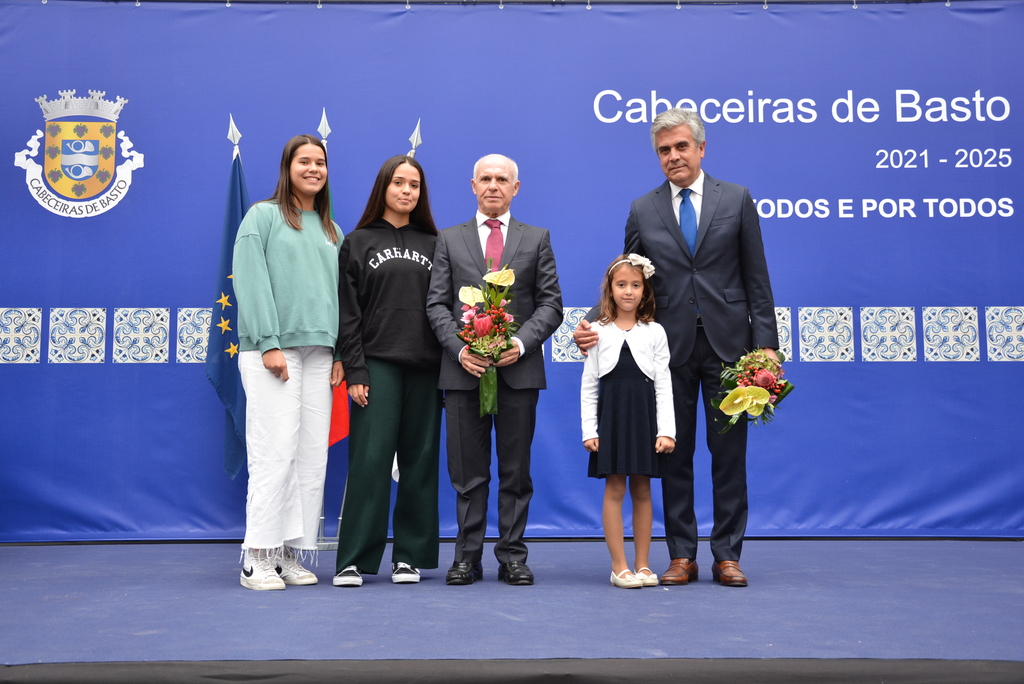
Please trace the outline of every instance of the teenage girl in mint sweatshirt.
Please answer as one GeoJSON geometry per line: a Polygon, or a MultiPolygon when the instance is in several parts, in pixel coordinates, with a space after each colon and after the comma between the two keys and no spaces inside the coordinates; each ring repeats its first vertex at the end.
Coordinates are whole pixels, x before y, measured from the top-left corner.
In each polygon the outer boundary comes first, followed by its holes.
{"type": "Polygon", "coordinates": [[[247,400],[246,431],[248,482],[242,585],[255,590],[284,589],[286,584],[301,585],[317,584],[317,577],[301,565],[302,552],[315,551],[326,469],[333,386],[342,384],[342,364],[333,362],[338,320],[337,259],[342,237],[330,217],[326,153],[322,143],[312,136],[297,136],[288,141],[282,155],[279,180],[273,197],[251,207],[238,230],[233,253],[233,277],[238,306],[239,369],[247,400]]]}

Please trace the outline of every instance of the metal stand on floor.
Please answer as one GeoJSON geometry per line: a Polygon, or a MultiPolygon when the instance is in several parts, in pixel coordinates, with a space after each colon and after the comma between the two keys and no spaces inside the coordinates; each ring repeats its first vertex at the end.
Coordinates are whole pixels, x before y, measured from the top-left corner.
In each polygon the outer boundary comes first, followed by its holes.
{"type": "MultiPolygon", "coordinates": [[[[325,520],[323,507],[322,505],[321,514],[319,520],[317,547],[318,551],[337,550],[338,546],[338,538],[337,533],[332,537],[325,537],[325,520]]],[[[346,479],[341,507],[339,511],[337,531],[341,529],[340,528],[343,513],[345,500],[347,492],[348,479],[346,475],[346,479]]]]}
{"type": "MultiPolygon", "coordinates": [[[[322,507],[319,523],[317,545],[318,550],[322,551],[329,550],[337,550],[338,546],[338,536],[330,537],[325,537],[325,521],[324,512],[322,507]]],[[[346,473],[346,478],[341,507],[338,518],[338,531],[340,529],[345,502],[347,496],[348,476],[346,473]]],[[[397,483],[399,479],[399,475],[397,451],[393,460],[392,473],[392,479],[397,483]]]]}

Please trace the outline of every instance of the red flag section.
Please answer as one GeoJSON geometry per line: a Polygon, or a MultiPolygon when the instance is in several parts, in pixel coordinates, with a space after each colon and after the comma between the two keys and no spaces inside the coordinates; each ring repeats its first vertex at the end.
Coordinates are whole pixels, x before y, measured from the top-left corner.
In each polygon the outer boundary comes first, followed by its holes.
{"type": "Polygon", "coordinates": [[[347,392],[347,383],[343,382],[340,386],[334,389],[334,393],[329,438],[329,445],[333,445],[339,441],[346,438],[349,434],[349,396],[347,392]]]}

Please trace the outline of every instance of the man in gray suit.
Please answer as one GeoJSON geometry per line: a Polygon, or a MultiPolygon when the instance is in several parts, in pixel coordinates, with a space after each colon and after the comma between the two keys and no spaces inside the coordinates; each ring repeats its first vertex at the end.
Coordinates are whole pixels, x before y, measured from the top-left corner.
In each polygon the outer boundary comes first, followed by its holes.
{"type": "MultiPolygon", "coordinates": [[[[632,204],[625,231],[625,253],[635,252],[651,258],[657,268],[651,284],[656,298],[656,320],[665,328],[670,346],[670,363],[677,430],[677,448],[669,459],[662,485],[666,535],[672,563],[661,579],[661,584],[679,585],[698,580],[697,527],[693,505],[693,469],[698,395],[702,395],[706,419],[707,443],[711,454],[714,501],[714,524],[711,537],[713,579],[727,586],[748,586],[738,563],[747,521],[746,448],[747,424],[740,422],[722,436],[711,400],[722,395],[720,376],[723,363],[733,364],[746,352],[760,347],[774,359],[778,341],[774,303],[756,209],[747,188],[712,178],[700,169],[706,146],[703,122],[696,112],[672,108],[653,119],[651,139],[667,181],[632,204]]],[[[573,336],[582,351],[596,344],[597,333],[583,320],[573,336]]]]}
{"type": "Polygon", "coordinates": [[[445,578],[448,585],[466,585],[482,579],[482,554],[489,489],[492,426],[495,434],[499,476],[498,519],[499,538],[494,550],[499,564],[498,579],[514,585],[533,585],[534,577],[526,563],[528,551],[523,539],[533,487],[530,475],[530,452],[535,426],[539,390],[546,387],[542,344],[562,322],[561,293],[548,231],[513,219],[509,207],[520,186],[517,164],[502,155],[486,155],[476,163],[471,184],[478,203],[477,215],[468,222],[442,230],[437,237],[426,314],[443,348],[439,387],[445,391],[448,469],[457,497],[458,534],[454,561],[445,578]],[[519,326],[513,348],[503,353],[495,364],[498,374],[497,415],[479,415],[479,378],[492,362],[470,351],[457,334],[461,329],[462,306],[457,293],[464,286],[479,286],[488,268],[485,253],[490,257],[492,271],[507,265],[516,273],[509,308],[519,326]]]}

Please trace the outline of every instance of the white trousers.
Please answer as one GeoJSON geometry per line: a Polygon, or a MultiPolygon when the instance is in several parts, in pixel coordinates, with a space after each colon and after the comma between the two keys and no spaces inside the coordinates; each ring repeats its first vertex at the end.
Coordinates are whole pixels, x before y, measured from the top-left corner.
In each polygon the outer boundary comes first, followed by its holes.
{"type": "Polygon", "coordinates": [[[285,544],[297,549],[315,550],[322,506],[333,392],[329,382],[334,350],[323,346],[302,346],[283,350],[288,368],[289,380],[283,382],[264,367],[260,351],[244,351],[239,354],[239,370],[246,397],[246,442],[249,479],[246,507],[246,531],[242,548],[274,549],[285,544]]]}

